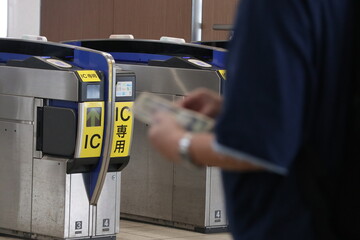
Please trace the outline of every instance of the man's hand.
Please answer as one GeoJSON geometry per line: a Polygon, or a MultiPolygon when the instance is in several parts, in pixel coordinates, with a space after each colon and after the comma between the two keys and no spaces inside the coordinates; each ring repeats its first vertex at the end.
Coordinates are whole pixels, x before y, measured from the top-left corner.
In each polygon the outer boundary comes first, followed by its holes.
{"type": "MultiPolygon", "coordinates": [[[[181,159],[179,155],[179,139],[184,136],[186,132],[169,113],[163,112],[159,112],[154,116],[154,120],[148,133],[149,138],[152,145],[158,152],[168,160],[176,163],[180,163],[181,159]]],[[[211,133],[199,133],[193,135],[190,149],[193,161],[200,166],[216,166],[226,170],[235,171],[260,171],[264,170],[263,167],[255,165],[247,161],[243,161],[242,159],[236,159],[232,157],[223,155],[218,153],[213,150],[211,145],[214,140],[214,135],[211,133]]]]}
{"type": "Polygon", "coordinates": [[[200,113],[212,118],[215,118],[220,112],[222,104],[222,98],[216,93],[207,89],[203,88],[198,88],[200,89],[197,89],[192,92],[182,100],[178,102],[180,106],[200,113]]]}

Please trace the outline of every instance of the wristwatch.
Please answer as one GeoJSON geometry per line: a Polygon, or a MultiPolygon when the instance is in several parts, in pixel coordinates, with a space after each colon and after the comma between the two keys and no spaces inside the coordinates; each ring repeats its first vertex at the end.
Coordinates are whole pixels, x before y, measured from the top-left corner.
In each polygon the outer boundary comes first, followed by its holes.
{"type": "Polygon", "coordinates": [[[178,146],[180,158],[184,161],[189,163],[194,164],[194,163],[190,155],[189,150],[191,143],[192,138],[192,134],[190,132],[186,132],[183,137],[179,140],[179,146],[178,146]]]}

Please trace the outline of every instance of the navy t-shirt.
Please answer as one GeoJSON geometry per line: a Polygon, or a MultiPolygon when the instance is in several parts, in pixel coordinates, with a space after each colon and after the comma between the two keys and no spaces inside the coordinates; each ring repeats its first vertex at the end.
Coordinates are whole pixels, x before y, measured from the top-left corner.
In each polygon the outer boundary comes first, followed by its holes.
{"type": "MultiPolygon", "coordinates": [[[[317,220],[312,209],[306,201],[299,176],[299,168],[306,176],[306,168],[302,168],[304,159],[299,156],[305,143],[315,151],[318,170],[324,177],[336,174],[338,161],[343,157],[346,125],[346,115],[353,70],[353,2],[348,0],[241,0],[239,6],[233,37],[230,43],[223,110],[218,119],[215,131],[216,137],[214,147],[216,151],[263,166],[267,171],[243,173],[227,171],[223,172],[224,185],[230,228],[236,240],[305,240],[319,239],[315,234],[317,220]]],[[[329,234],[337,234],[332,232],[330,220],[329,234]]],[[[328,186],[331,190],[331,182],[326,182],[328,186]]]]}

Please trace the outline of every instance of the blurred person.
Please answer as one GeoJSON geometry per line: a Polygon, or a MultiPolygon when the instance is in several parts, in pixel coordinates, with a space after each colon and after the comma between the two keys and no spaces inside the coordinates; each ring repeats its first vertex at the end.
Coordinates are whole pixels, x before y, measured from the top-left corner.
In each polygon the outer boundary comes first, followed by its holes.
{"type": "Polygon", "coordinates": [[[345,178],[346,174],[353,176],[360,173],[341,172],[345,165],[353,166],[355,161],[347,162],[348,132],[354,75],[354,0],[242,0],[239,5],[233,36],[230,43],[227,64],[227,76],[223,97],[206,89],[195,90],[179,103],[182,107],[193,110],[216,119],[216,125],[213,133],[188,133],[169,114],[158,113],[149,131],[149,138],[153,146],[168,159],[176,163],[189,160],[197,166],[217,166],[223,168],[223,179],[230,230],[235,240],[305,240],[360,239],[359,208],[348,189],[347,180],[355,181],[354,192],[359,191],[359,178],[345,178]]]}

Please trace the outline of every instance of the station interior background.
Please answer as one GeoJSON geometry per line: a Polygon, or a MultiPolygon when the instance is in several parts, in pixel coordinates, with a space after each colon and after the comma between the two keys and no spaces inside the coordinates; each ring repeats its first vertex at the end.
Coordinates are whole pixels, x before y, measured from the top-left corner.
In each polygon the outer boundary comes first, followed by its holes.
{"type": "MultiPolygon", "coordinates": [[[[149,1],[141,0],[0,0],[0,28],[0,37],[21,37],[25,34],[46,36],[49,41],[61,41],[79,39],[107,38],[112,34],[133,34],[136,39],[158,39],[162,36],[167,36],[184,38],[188,43],[191,39],[192,0],[153,0],[149,1]]],[[[236,10],[236,6],[239,0],[204,0],[202,4],[202,23],[201,28],[202,32],[201,41],[227,40],[229,32],[213,30],[213,24],[231,24],[236,10]]]]}
{"type": "MultiPolygon", "coordinates": [[[[158,39],[162,36],[182,38],[189,42],[192,38],[191,20],[192,16],[192,0],[70,0],[0,0],[0,37],[20,38],[24,35],[35,35],[46,36],[49,41],[58,42],[67,40],[88,39],[100,39],[107,38],[112,34],[131,34],[137,39],[158,39]]],[[[129,240],[145,240],[156,239],[179,240],[184,239],[193,240],[197,239],[212,240],[231,240],[229,233],[206,234],[144,223],[125,220],[121,220],[120,231],[116,239],[129,240]]],[[[221,31],[212,29],[214,24],[231,24],[233,20],[235,11],[239,0],[203,0],[202,8],[201,41],[209,41],[228,40],[229,31],[221,31]]],[[[0,235],[0,240],[9,240],[13,238],[0,235]]]]}

